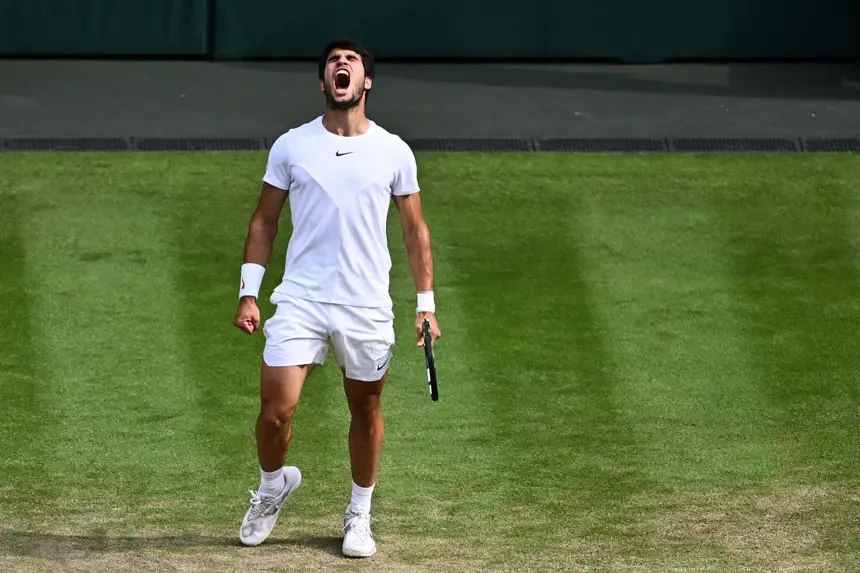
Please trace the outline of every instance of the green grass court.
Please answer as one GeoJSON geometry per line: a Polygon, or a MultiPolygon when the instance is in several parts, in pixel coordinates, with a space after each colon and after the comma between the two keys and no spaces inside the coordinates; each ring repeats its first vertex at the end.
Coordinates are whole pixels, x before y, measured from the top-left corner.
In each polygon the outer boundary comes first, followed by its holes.
{"type": "MultiPolygon", "coordinates": [[[[0,571],[76,571],[423,571],[717,572],[854,572],[860,570],[860,164],[858,156],[752,156],[418,155],[420,174],[435,253],[437,303],[443,336],[437,347],[440,402],[428,398],[422,355],[412,336],[414,292],[394,207],[389,221],[398,346],[385,395],[386,443],[374,503],[374,529],[381,552],[369,561],[346,561],[339,555],[340,529],[350,487],[346,441],[347,411],[337,368],[331,362],[311,376],[298,411],[291,459],[305,477],[267,544],[251,550],[238,545],[238,527],[259,477],[253,439],[262,333],[249,338],[232,326],[243,243],[265,164],[265,154],[0,155],[0,571]]],[[[286,215],[264,283],[264,317],[273,313],[266,299],[282,273],[289,223],[286,215]]]]}

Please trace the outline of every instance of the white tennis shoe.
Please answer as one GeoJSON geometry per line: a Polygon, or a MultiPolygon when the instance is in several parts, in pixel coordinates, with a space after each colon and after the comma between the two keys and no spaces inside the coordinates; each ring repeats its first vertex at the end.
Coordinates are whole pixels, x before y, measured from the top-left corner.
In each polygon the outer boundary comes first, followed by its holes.
{"type": "Polygon", "coordinates": [[[244,546],[256,546],[262,543],[269,536],[277,521],[281,508],[288,498],[299,486],[301,482],[301,474],[297,467],[291,466],[286,466],[282,469],[285,480],[284,489],[276,496],[262,495],[255,491],[251,490],[251,506],[245,514],[240,530],[240,540],[244,546]]]}
{"type": "Polygon", "coordinates": [[[350,557],[370,557],[376,553],[376,544],[373,538],[370,527],[370,514],[364,511],[354,512],[348,510],[345,516],[343,532],[344,534],[342,549],[343,554],[350,557]]]}

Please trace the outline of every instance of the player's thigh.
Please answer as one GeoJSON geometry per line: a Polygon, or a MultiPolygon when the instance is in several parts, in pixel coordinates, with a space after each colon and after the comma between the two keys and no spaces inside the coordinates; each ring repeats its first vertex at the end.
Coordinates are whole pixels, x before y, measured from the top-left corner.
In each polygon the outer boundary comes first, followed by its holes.
{"type": "Polygon", "coordinates": [[[381,409],[381,397],[387,378],[387,374],[384,374],[379,380],[373,381],[365,381],[352,379],[344,374],[344,390],[347,400],[350,412],[354,415],[364,414],[368,415],[373,411],[381,409]]]}
{"type": "Polygon", "coordinates": [[[342,306],[332,310],[333,333],[331,338],[335,355],[344,372],[345,378],[359,382],[375,382],[383,379],[388,370],[392,358],[395,341],[393,322],[394,317],[390,308],[363,308],[342,306]]]}
{"type": "Polygon", "coordinates": [[[264,365],[272,367],[281,367],[302,366],[310,364],[323,364],[328,352],[328,341],[325,311],[320,304],[296,298],[279,300],[274,315],[265,322],[263,330],[266,341],[263,354],[264,365]]]}
{"type": "Polygon", "coordinates": [[[261,410],[264,416],[286,419],[290,418],[296,410],[305,381],[314,368],[313,364],[296,366],[276,367],[270,366],[263,362],[262,364],[260,390],[261,410]]]}

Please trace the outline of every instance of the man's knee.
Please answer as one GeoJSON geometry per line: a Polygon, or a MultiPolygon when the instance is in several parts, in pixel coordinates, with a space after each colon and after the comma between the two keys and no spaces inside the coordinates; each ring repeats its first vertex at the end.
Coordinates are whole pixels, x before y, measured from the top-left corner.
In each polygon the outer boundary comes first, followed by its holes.
{"type": "Polygon", "coordinates": [[[297,407],[297,403],[286,403],[270,400],[263,398],[261,405],[260,418],[261,424],[270,429],[279,429],[284,426],[289,427],[297,407]]]}
{"type": "Polygon", "coordinates": [[[313,365],[309,365],[285,367],[270,367],[264,363],[262,372],[261,393],[260,423],[267,429],[277,430],[284,426],[288,427],[297,408],[303,385],[307,377],[313,369],[313,365]]]}
{"type": "Polygon", "coordinates": [[[381,417],[382,411],[381,403],[378,400],[374,402],[362,402],[350,405],[350,411],[353,417],[362,419],[371,420],[381,417]]]}

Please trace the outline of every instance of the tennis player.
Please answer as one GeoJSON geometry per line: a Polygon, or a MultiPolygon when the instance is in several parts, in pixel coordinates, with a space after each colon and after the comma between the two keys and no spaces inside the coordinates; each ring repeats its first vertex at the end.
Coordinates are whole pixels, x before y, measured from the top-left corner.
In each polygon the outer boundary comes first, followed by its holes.
{"type": "Polygon", "coordinates": [[[271,148],[258,204],[252,217],[246,239],[235,325],[249,335],[260,329],[260,311],[256,302],[284,203],[289,198],[293,229],[287,250],[284,277],[269,299],[277,311],[262,327],[265,338],[261,375],[261,408],[256,424],[257,453],[262,477],[258,491],[251,490],[251,504],[239,529],[242,544],[256,547],[269,536],[287,499],[295,492],[302,480],[299,468],[284,465],[291,440],[291,424],[305,380],[316,365],[324,365],[330,342],[344,379],[344,389],[351,417],[348,436],[353,491],[344,518],[342,552],[350,557],[370,557],[377,549],[370,527],[371,503],[384,436],[381,397],[395,341],[389,283],[391,261],[386,238],[386,221],[392,199],[399,212],[405,245],[417,292],[415,328],[418,346],[422,346],[421,324],[427,318],[434,341],[441,335],[435,316],[433,261],[428,226],[423,216],[414,154],[404,141],[367,118],[365,108],[374,77],[374,57],[357,41],[346,39],[331,42],[324,50],[318,65],[320,88],[328,105],[325,114],[280,136],[271,148]]]}

